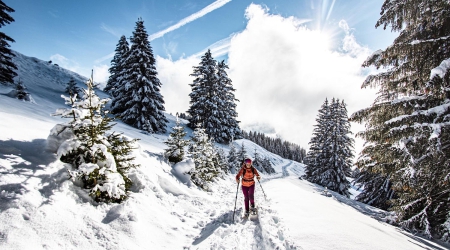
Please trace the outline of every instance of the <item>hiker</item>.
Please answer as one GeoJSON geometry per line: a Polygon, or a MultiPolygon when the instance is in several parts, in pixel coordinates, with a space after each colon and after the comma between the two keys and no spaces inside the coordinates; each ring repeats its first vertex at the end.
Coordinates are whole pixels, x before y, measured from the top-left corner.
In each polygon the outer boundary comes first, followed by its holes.
{"type": "Polygon", "coordinates": [[[261,177],[258,172],[253,166],[252,164],[252,160],[248,158],[247,157],[244,161],[240,170],[236,176],[236,181],[238,184],[240,180],[240,176],[242,176],[242,189],[245,199],[244,198],[245,206],[245,215],[248,216],[249,214],[249,200],[250,202],[252,211],[255,212],[254,193],[255,187],[255,183],[254,178],[256,174],[256,176],[259,181],[261,177]]]}

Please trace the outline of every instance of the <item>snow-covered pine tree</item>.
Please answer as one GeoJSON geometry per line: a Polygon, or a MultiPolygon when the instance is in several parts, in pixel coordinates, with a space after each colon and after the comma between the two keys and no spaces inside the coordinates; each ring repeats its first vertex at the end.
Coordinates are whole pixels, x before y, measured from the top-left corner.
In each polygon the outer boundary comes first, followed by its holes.
{"type": "MultiPolygon", "coordinates": [[[[17,67],[11,59],[15,56],[9,48],[10,47],[9,42],[16,42],[11,37],[0,31],[0,83],[5,84],[9,84],[7,83],[14,84],[14,77],[18,75],[15,71],[17,67]]],[[[15,12],[15,10],[6,5],[3,1],[0,0],[0,28],[15,21],[8,13],[15,12]]]]}
{"type": "Polygon", "coordinates": [[[183,126],[182,127],[179,120],[177,116],[177,121],[175,126],[171,129],[173,130],[170,134],[168,139],[164,143],[168,146],[164,154],[170,162],[178,163],[184,159],[185,151],[185,147],[189,145],[189,141],[184,139],[186,135],[186,133],[183,126]]]}
{"type": "Polygon", "coordinates": [[[216,155],[215,157],[217,164],[216,168],[220,170],[224,175],[229,173],[230,172],[227,161],[227,158],[223,149],[221,148],[216,148],[216,155]]]}
{"type": "Polygon", "coordinates": [[[95,201],[100,202],[122,202],[127,196],[127,192],[130,188],[132,183],[128,176],[128,170],[137,166],[132,163],[133,157],[129,155],[133,148],[132,145],[136,140],[130,140],[117,133],[107,133],[112,127],[111,120],[104,110],[104,106],[110,99],[100,99],[95,93],[93,87],[93,82],[92,77],[87,81],[87,89],[83,89],[84,94],[82,100],[76,100],[74,96],[67,97],[62,96],[71,107],[70,109],[58,109],[54,115],[60,115],[65,118],[69,118],[73,119],[69,123],[62,126],[58,124],[52,131],[52,135],[56,136],[62,132],[59,128],[63,128],[63,130],[69,130],[73,134],[72,138],[65,141],[60,145],[57,151],[58,156],[62,162],[71,164],[72,168],[69,172],[70,176],[76,182],[80,181],[82,186],[87,189],[95,201]]]}
{"type": "Polygon", "coordinates": [[[309,143],[310,147],[305,159],[305,178],[313,182],[317,181],[316,180],[316,176],[318,176],[320,168],[325,164],[325,160],[330,156],[328,146],[330,134],[330,123],[331,115],[329,103],[327,99],[326,99],[319,110],[314,127],[313,134],[311,138],[309,143]]]}
{"type": "MultiPolygon", "coordinates": [[[[346,177],[351,175],[351,162],[353,155],[352,151],[354,140],[348,135],[351,134],[345,103],[333,98],[331,103],[328,108],[324,108],[324,112],[330,115],[325,115],[323,120],[321,121],[324,125],[322,129],[323,133],[317,142],[313,137],[311,144],[319,143],[311,151],[316,153],[316,159],[308,159],[308,163],[312,162],[312,164],[307,166],[306,173],[308,180],[318,184],[345,196],[350,197],[349,189],[350,183],[346,177]]],[[[323,106],[327,104],[326,100],[323,106]]],[[[322,126],[316,126],[317,129],[322,126]]]]}
{"type": "Polygon", "coordinates": [[[15,87],[16,93],[16,98],[20,100],[24,100],[28,101],[30,96],[28,92],[26,87],[20,79],[19,79],[16,85],[16,89],[15,87]]]}
{"type": "Polygon", "coordinates": [[[188,112],[190,117],[188,126],[192,128],[198,124],[205,128],[206,133],[218,143],[229,143],[233,138],[238,139],[243,137],[236,118],[237,116],[234,92],[235,90],[232,85],[231,81],[226,72],[227,66],[223,61],[218,64],[211,54],[209,49],[202,58],[199,66],[195,66],[192,74],[195,78],[192,84],[190,84],[192,91],[189,95],[191,99],[188,112]]]}
{"type": "Polygon", "coordinates": [[[275,173],[275,169],[273,167],[271,162],[269,158],[265,157],[262,161],[262,167],[267,174],[273,174],[275,173]]]}
{"type": "Polygon", "coordinates": [[[136,27],[132,37],[130,38],[131,44],[130,50],[124,64],[124,73],[123,78],[119,79],[117,90],[111,105],[113,113],[119,115],[124,122],[132,126],[150,133],[166,133],[165,127],[168,122],[163,112],[165,110],[163,97],[160,92],[161,83],[157,76],[155,64],[156,63],[150,43],[148,39],[148,35],[145,29],[143,20],[139,19],[136,23],[136,27]]]}
{"type": "Polygon", "coordinates": [[[237,153],[237,158],[239,162],[239,164],[238,168],[239,170],[242,166],[243,162],[248,156],[244,143],[242,142],[241,146],[238,152],[237,153]]]}
{"type": "Polygon", "coordinates": [[[255,147],[254,151],[252,165],[261,173],[265,173],[265,169],[263,167],[263,159],[261,159],[255,147]]]}
{"type": "Polygon", "coordinates": [[[228,143],[234,139],[242,139],[242,133],[239,127],[239,123],[236,119],[238,115],[236,111],[236,101],[238,101],[235,97],[234,93],[235,89],[233,88],[231,79],[228,76],[226,69],[228,69],[228,64],[227,66],[223,60],[217,64],[217,73],[218,77],[217,86],[217,90],[216,94],[215,101],[217,107],[217,111],[221,120],[220,125],[219,123],[220,130],[217,131],[217,134],[212,135],[216,142],[221,143],[228,143]]]}
{"type": "Polygon", "coordinates": [[[355,201],[356,200],[381,209],[387,210],[391,207],[388,201],[395,198],[395,192],[392,188],[392,184],[389,180],[389,176],[386,176],[379,173],[374,173],[370,171],[365,170],[360,172],[356,174],[354,182],[359,184],[359,188],[363,188],[362,192],[355,197],[355,201]]]}
{"type": "Polygon", "coordinates": [[[401,226],[423,233],[429,237],[435,237],[449,240],[450,230],[448,223],[450,219],[450,191],[449,187],[450,159],[450,125],[449,120],[450,108],[450,45],[450,2],[446,0],[397,0],[385,0],[381,10],[381,16],[375,26],[391,27],[392,31],[400,34],[388,48],[376,52],[364,62],[363,67],[386,68],[384,72],[368,76],[361,87],[376,87],[380,89],[374,104],[352,115],[352,121],[362,122],[366,123],[366,130],[357,135],[369,142],[367,147],[384,148],[381,152],[374,150],[366,153],[381,167],[388,166],[383,172],[389,176],[398,198],[392,200],[393,209],[398,215],[401,226]],[[387,152],[392,154],[380,155],[387,152]]]}
{"type": "Polygon", "coordinates": [[[73,77],[72,76],[68,83],[67,81],[65,92],[71,96],[75,96],[75,95],[79,96],[80,94],[81,89],[77,86],[75,81],[73,77]]]}
{"type": "Polygon", "coordinates": [[[189,147],[190,156],[194,160],[195,167],[188,172],[191,177],[191,181],[197,186],[205,190],[209,190],[208,183],[218,176],[220,171],[217,167],[217,162],[216,157],[217,153],[215,149],[211,140],[205,132],[205,129],[199,126],[194,130],[189,147]]]}
{"type": "MultiPolygon", "coordinates": [[[[188,126],[194,130],[199,123],[201,127],[206,129],[209,121],[211,127],[213,124],[207,119],[212,115],[212,111],[216,109],[212,100],[214,94],[213,90],[217,82],[216,66],[217,62],[213,58],[209,49],[201,58],[201,61],[198,66],[194,66],[194,71],[190,75],[196,77],[190,85],[192,90],[190,94],[190,106],[187,112],[190,117],[188,126]]],[[[216,118],[214,115],[213,120],[214,122],[216,118]]]]}
{"type": "Polygon", "coordinates": [[[332,104],[332,121],[334,125],[331,134],[332,144],[331,153],[331,157],[328,165],[333,168],[336,176],[329,181],[333,183],[333,185],[328,185],[328,188],[339,193],[350,197],[349,188],[350,190],[350,183],[346,178],[351,176],[351,172],[352,160],[354,156],[353,151],[354,143],[354,139],[349,136],[352,134],[351,127],[348,117],[348,113],[343,99],[340,103],[338,98],[332,104]]]}
{"type": "Polygon", "coordinates": [[[125,83],[120,79],[124,78],[125,61],[128,55],[129,49],[129,45],[125,36],[122,35],[117,45],[116,44],[115,54],[111,62],[111,66],[108,70],[110,74],[106,85],[104,91],[112,95],[113,96],[117,96],[119,93],[116,92],[120,83],[125,83]]]}
{"type": "Polygon", "coordinates": [[[229,146],[230,148],[227,158],[227,159],[229,170],[232,174],[236,174],[238,169],[240,168],[241,161],[238,158],[237,152],[233,142],[230,142],[229,146]]]}

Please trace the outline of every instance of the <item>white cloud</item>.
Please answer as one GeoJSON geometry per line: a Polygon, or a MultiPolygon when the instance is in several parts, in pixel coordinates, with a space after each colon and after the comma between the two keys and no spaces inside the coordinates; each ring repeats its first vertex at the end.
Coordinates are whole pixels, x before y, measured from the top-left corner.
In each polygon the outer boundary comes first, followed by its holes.
{"type": "Polygon", "coordinates": [[[278,15],[271,15],[259,5],[251,4],[246,11],[248,22],[246,29],[232,38],[229,55],[230,76],[236,89],[236,96],[240,101],[237,108],[242,127],[253,126],[257,122],[273,127],[279,135],[306,148],[311,137],[318,109],[326,98],[336,98],[343,99],[348,105],[349,114],[370,105],[374,98],[375,90],[361,90],[360,87],[365,77],[362,73],[361,65],[371,51],[358,45],[349,32],[344,39],[345,53],[331,51],[325,34],[298,25],[298,21],[294,18],[285,18],[278,15]]]}
{"type": "Polygon", "coordinates": [[[181,20],[177,23],[163,30],[156,33],[152,34],[149,36],[149,40],[151,41],[162,36],[167,33],[177,29],[213,11],[221,7],[227,3],[231,1],[232,0],[218,0],[207,6],[201,10],[181,20]]]}
{"type": "Polygon", "coordinates": [[[78,63],[69,59],[62,55],[58,54],[53,54],[55,55],[50,56],[50,61],[51,59],[53,63],[57,64],[62,67],[69,70],[80,73],[78,72],[80,71],[80,67],[78,63]]]}
{"type": "Polygon", "coordinates": [[[102,89],[106,86],[106,83],[110,74],[109,73],[108,71],[109,67],[108,65],[95,65],[93,69],[94,78],[94,82],[99,83],[99,88],[102,89]]]}
{"type": "Polygon", "coordinates": [[[157,56],[156,57],[156,66],[158,73],[158,77],[162,83],[161,92],[164,98],[166,111],[175,115],[176,112],[185,112],[188,110],[190,98],[188,96],[191,91],[191,87],[188,85],[193,82],[193,77],[189,76],[193,71],[193,66],[197,66],[200,61],[198,58],[191,56],[191,57],[174,61],[157,56]]]}
{"type": "MultiPolygon", "coordinates": [[[[225,47],[228,52],[229,75],[236,90],[235,95],[241,101],[237,103],[238,119],[244,129],[257,129],[267,132],[275,132],[283,138],[308,149],[308,143],[312,134],[317,112],[326,98],[338,98],[347,102],[349,115],[358,110],[370,106],[375,97],[376,90],[361,90],[360,87],[367,73],[360,66],[370,53],[369,49],[360,46],[353,37],[345,21],[340,22],[346,35],[342,42],[342,47],[339,52],[331,50],[327,34],[305,28],[302,24],[306,21],[294,18],[268,14],[268,10],[258,5],[252,4],[245,10],[248,23],[245,30],[217,43],[215,47],[225,47]]],[[[189,106],[189,98],[192,68],[199,64],[198,56],[204,55],[203,51],[188,58],[174,61],[157,57],[157,67],[160,79],[163,84],[162,90],[166,103],[166,109],[170,112],[185,112],[189,106]]],[[[362,125],[352,124],[352,130],[355,132],[363,129],[362,125]]],[[[356,151],[359,152],[363,142],[357,140],[356,151]]]]}

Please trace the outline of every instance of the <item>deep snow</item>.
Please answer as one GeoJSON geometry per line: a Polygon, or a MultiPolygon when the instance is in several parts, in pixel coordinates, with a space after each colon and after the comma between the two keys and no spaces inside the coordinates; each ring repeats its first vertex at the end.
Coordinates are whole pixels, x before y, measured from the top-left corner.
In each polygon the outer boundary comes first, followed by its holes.
{"type": "MultiPolygon", "coordinates": [[[[180,175],[178,170],[192,166],[192,162],[187,160],[174,166],[168,165],[162,156],[168,134],[175,124],[175,117],[169,114],[168,133],[163,135],[147,135],[120,122],[112,129],[133,138],[139,138],[139,148],[133,152],[140,166],[131,173],[134,183],[130,198],[121,204],[94,204],[84,191],[73,184],[63,163],[57,160],[55,154],[46,150],[48,134],[55,124],[65,122],[63,118],[50,116],[58,108],[64,107],[64,101],[60,96],[71,75],[82,85],[86,78],[43,61],[18,54],[16,61],[19,67],[19,75],[34,99],[35,103],[19,101],[5,95],[12,87],[0,86],[0,249],[378,249],[447,249],[448,245],[439,244],[409,233],[385,222],[391,218],[391,214],[333,193],[331,197],[323,196],[321,187],[299,178],[305,169],[303,165],[272,154],[247,140],[239,140],[235,142],[237,148],[243,143],[250,155],[257,150],[260,155],[270,158],[278,174],[263,177],[256,187],[256,201],[259,207],[259,214],[256,220],[242,220],[243,196],[231,174],[218,179],[212,186],[212,192],[204,192],[189,184],[185,176],[180,175]],[[235,223],[233,223],[233,212],[237,190],[238,196],[235,223]]],[[[227,152],[229,146],[217,145],[227,152]]],[[[105,97],[104,93],[97,91],[98,96],[105,97]]],[[[189,136],[193,131],[186,129],[189,136]]]]}

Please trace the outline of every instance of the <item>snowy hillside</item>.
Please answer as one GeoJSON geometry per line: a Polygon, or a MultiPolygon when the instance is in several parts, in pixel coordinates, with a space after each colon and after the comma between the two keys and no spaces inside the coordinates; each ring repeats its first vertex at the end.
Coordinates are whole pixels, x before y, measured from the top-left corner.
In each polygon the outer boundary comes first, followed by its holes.
{"type": "MultiPolygon", "coordinates": [[[[185,176],[180,176],[175,169],[193,165],[189,159],[171,167],[162,157],[166,139],[177,119],[168,113],[168,133],[161,135],[147,135],[120,122],[112,129],[129,137],[140,139],[138,148],[134,152],[139,168],[132,171],[131,178],[134,182],[130,198],[121,204],[95,204],[83,190],[73,184],[63,163],[57,160],[54,154],[46,150],[48,136],[52,127],[65,121],[61,118],[50,116],[58,108],[65,107],[61,95],[71,76],[83,87],[84,77],[43,61],[18,54],[15,61],[19,68],[19,75],[35,102],[25,102],[6,96],[13,88],[0,85],[0,249],[378,249],[445,249],[449,247],[416,236],[385,223],[391,218],[389,213],[343,197],[335,193],[330,197],[322,195],[322,188],[299,178],[305,169],[303,165],[272,154],[247,140],[239,140],[234,142],[239,148],[243,143],[248,152],[257,152],[262,156],[270,159],[277,173],[270,176],[264,174],[261,183],[256,184],[256,202],[259,208],[259,217],[253,220],[242,220],[243,196],[232,175],[225,176],[212,185],[212,192],[206,192],[187,184],[185,176]],[[236,191],[238,195],[235,222],[233,218],[236,191]]],[[[227,153],[228,146],[218,145],[227,153]]],[[[106,97],[101,91],[96,91],[99,96],[106,97]]],[[[187,128],[188,136],[193,132],[187,128]]]]}

